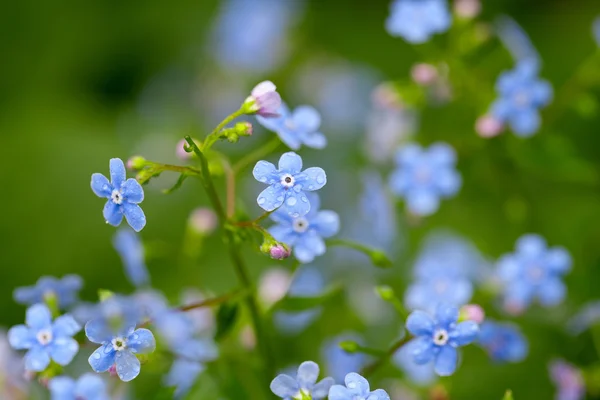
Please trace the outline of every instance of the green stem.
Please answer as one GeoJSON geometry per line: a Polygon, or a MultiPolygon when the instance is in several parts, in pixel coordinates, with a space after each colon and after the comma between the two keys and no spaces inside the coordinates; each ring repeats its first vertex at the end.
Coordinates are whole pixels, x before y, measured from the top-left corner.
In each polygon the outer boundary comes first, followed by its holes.
{"type": "Polygon", "coordinates": [[[201,150],[206,151],[219,139],[221,130],[229,123],[238,117],[245,114],[241,108],[240,109],[228,116],[209,134],[201,145],[201,150]]]}
{"type": "MultiPolygon", "coordinates": [[[[229,229],[224,229],[226,240],[230,248],[230,256],[232,260],[236,274],[244,289],[249,291],[246,299],[246,303],[250,312],[259,348],[263,354],[266,367],[266,374],[265,378],[270,381],[273,369],[275,365],[273,356],[262,326],[258,305],[249,275],[235,238],[234,232],[229,229]]],[[[222,225],[225,225],[228,220],[213,183],[212,178],[208,169],[208,164],[204,155],[190,136],[186,136],[185,139],[191,148],[198,157],[201,164],[201,173],[200,178],[218,217],[222,225]]]]}
{"type": "Polygon", "coordinates": [[[385,364],[393,354],[405,344],[412,339],[412,336],[408,335],[407,336],[399,340],[390,347],[387,352],[377,360],[363,368],[360,374],[365,378],[373,373],[385,364]]]}
{"type": "Polygon", "coordinates": [[[172,165],[168,164],[164,164],[148,161],[147,160],[147,165],[148,165],[157,172],[167,171],[178,172],[183,174],[192,175],[200,175],[201,171],[197,169],[192,167],[172,165]]]}
{"type": "Polygon", "coordinates": [[[281,142],[279,138],[276,136],[270,140],[262,146],[249,153],[243,157],[234,164],[232,168],[234,173],[238,172],[245,167],[253,162],[260,159],[269,154],[280,146],[281,142]]]}
{"type": "Polygon", "coordinates": [[[358,251],[363,253],[369,257],[371,261],[376,267],[385,268],[389,268],[394,265],[384,252],[380,250],[372,248],[363,244],[353,241],[345,239],[330,239],[326,241],[327,245],[334,246],[342,246],[350,248],[358,251]]]}
{"type": "Polygon", "coordinates": [[[247,294],[246,290],[235,290],[237,291],[220,296],[203,300],[195,303],[193,303],[179,307],[179,311],[189,311],[195,309],[215,306],[226,302],[239,296],[247,294]]]}

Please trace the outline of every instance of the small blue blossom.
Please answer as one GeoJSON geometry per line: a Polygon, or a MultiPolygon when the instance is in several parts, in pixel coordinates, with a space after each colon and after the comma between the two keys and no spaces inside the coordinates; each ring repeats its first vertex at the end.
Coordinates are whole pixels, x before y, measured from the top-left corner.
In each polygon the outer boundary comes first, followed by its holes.
{"type": "Polygon", "coordinates": [[[350,340],[361,344],[362,340],[357,334],[344,334],[326,342],[322,349],[323,358],[325,359],[326,367],[328,374],[331,375],[336,382],[340,381],[341,382],[348,373],[362,369],[366,364],[368,360],[367,355],[359,352],[351,353],[344,351],[339,345],[340,342],[350,340]]]}
{"type": "Polygon", "coordinates": [[[598,47],[600,47],[600,16],[599,16],[594,19],[592,26],[592,34],[595,41],[598,47]]]}
{"type": "Polygon", "coordinates": [[[408,287],[405,293],[405,301],[407,308],[414,310],[418,309],[433,313],[438,303],[446,303],[458,307],[466,304],[471,299],[473,292],[472,283],[467,279],[450,275],[441,274],[425,278],[419,279],[408,287]]]}
{"type": "Polygon", "coordinates": [[[151,331],[143,328],[137,329],[133,326],[123,330],[118,334],[114,335],[112,330],[103,319],[96,319],[88,322],[85,327],[85,333],[89,340],[94,343],[101,344],[99,348],[92,353],[88,360],[90,365],[94,371],[99,373],[108,371],[113,364],[116,364],[116,370],[117,374],[121,380],[127,382],[132,380],[138,376],[140,372],[140,362],[135,354],[144,354],[153,352],[156,346],[155,339],[151,331]]]}
{"type": "Polygon", "coordinates": [[[98,197],[107,198],[108,200],[105,205],[103,212],[104,217],[107,223],[114,226],[119,226],[124,216],[131,227],[138,233],[146,225],[146,218],[141,208],[138,204],[142,202],[144,198],[144,191],[140,184],[133,178],[126,179],[126,171],[122,160],[117,158],[110,159],[110,172],[111,182],[105,176],[99,173],[93,173],[91,181],[91,187],[93,191],[98,197]]]}
{"type": "Polygon", "coordinates": [[[79,349],[78,342],[71,337],[81,330],[81,326],[68,314],[57,317],[53,323],[50,311],[44,304],[36,304],[27,309],[26,316],[26,325],[18,325],[11,328],[8,332],[9,345],[18,350],[28,349],[25,355],[25,370],[40,372],[46,369],[50,363],[51,358],[56,363],[63,366],[69,364],[79,349]]]}
{"type": "Polygon", "coordinates": [[[146,316],[142,307],[139,303],[135,301],[135,298],[113,293],[99,303],[93,304],[85,303],[78,306],[72,312],[76,320],[84,325],[91,320],[102,320],[106,326],[111,327],[114,333],[116,334],[130,326],[134,326],[141,322],[146,316]]]}
{"type": "Polygon", "coordinates": [[[498,275],[504,286],[504,305],[507,311],[517,314],[525,310],[536,297],[542,306],[547,307],[557,305],[565,298],[566,288],[561,279],[564,274],[568,272],[571,266],[571,256],[563,247],[548,248],[546,242],[541,236],[533,234],[522,235],[516,244],[516,252],[505,255],[498,261],[497,268],[498,275]]]}
{"type": "Polygon", "coordinates": [[[319,372],[319,366],[315,363],[311,361],[305,361],[299,367],[297,373],[296,378],[283,374],[278,375],[271,383],[270,388],[273,393],[279,397],[286,400],[299,399],[310,396],[311,399],[318,400],[326,398],[331,387],[334,383],[333,378],[328,377],[323,379],[317,383],[319,372]]]}
{"type": "Polygon", "coordinates": [[[144,247],[137,234],[129,229],[119,229],[113,238],[113,246],[119,254],[122,260],[125,269],[126,275],[132,283],[137,287],[148,285],[150,281],[150,277],[145,263],[144,254],[144,247]]]}
{"type": "Polygon", "coordinates": [[[394,353],[391,360],[393,364],[404,372],[409,380],[419,385],[425,386],[435,381],[437,377],[434,370],[434,363],[432,362],[421,364],[416,363],[413,354],[415,350],[419,347],[419,343],[413,340],[407,343],[394,353]]]}
{"type": "Polygon", "coordinates": [[[49,381],[48,386],[52,400],[110,400],[105,382],[97,375],[90,373],[85,373],[76,380],[70,377],[64,376],[59,376],[54,378],[49,381]]]}
{"type": "Polygon", "coordinates": [[[439,207],[439,199],[451,197],[457,193],[462,183],[461,177],[455,168],[456,156],[454,149],[445,143],[435,143],[425,150],[416,144],[408,145],[398,150],[396,157],[397,168],[390,177],[390,187],[395,194],[404,198],[410,212],[417,215],[427,216],[436,212],[439,207]]]}
{"type": "Polygon", "coordinates": [[[538,78],[539,63],[535,60],[527,59],[519,62],[512,71],[502,73],[496,82],[496,91],[500,97],[491,105],[491,115],[502,123],[507,123],[518,137],[529,137],[537,132],[541,124],[541,119],[538,110],[551,102],[553,95],[552,86],[546,81],[538,78]]]}
{"type": "Polygon", "coordinates": [[[359,374],[353,372],[346,375],[345,380],[345,386],[339,385],[333,385],[330,390],[328,400],[390,400],[390,398],[386,391],[382,389],[378,389],[374,391],[370,391],[370,386],[367,380],[359,374]]]}
{"type": "Polygon", "coordinates": [[[310,193],[306,195],[311,205],[310,210],[304,217],[292,218],[286,210],[280,209],[271,214],[271,219],[277,223],[277,224],[268,229],[275,239],[286,244],[292,248],[292,253],[301,263],[308,263],[313,261],[316,256],[324,255],[326,248],[323,238],[328,238],[336,234],[339,230],[339,215],[333,211],[327,210],[319,210],[320,206],[320,200],[317,194],[310,193]]]}
{"type": "Polygon", "coordinates": [[[433,34],[447,31],[451,24],[451,17],[446,0],[394,0],[391,5],[390,15],[386,21],[386,30],[393,36],[400,36],[410,43],[419,44],[426,42],[433,34]]]}
{"type": "Polygon", "coordinates": [[[458,323],[459,311],[457,307],[444,304],[439,304],[436,310],[434,318],[429,314],[419,310],[411,313],[406,322],[406,329],[417,338],[411,340],[411,346],[414,346],[412,353],[414,361],[418,364],[424,364],[434,361],[434,371],[441,376],[448,376],[453,374],[456,370],[458,359],[457,347],[472,343],[477,337],[479,332],[478,325],[472,321],[466,321],[458,323]]]}
{"type": "Polygon", "coordinates": [[[258,122],[266,128],[276,133],[283,142],[289,147],[294,150],[300,149],[301,145],[318,149],[323,149],[327,143],[327,139],[322,133],[318,131],[321,123],[321,117],[317,110],[310,106],[299,106],[292,113],[285,103],[281,103],[277,113],[280,117],[270,118],[266,118],[261,116],[257,116],[258,122]]]}
{"type": "Polygon", "coordinates": [[[77,294],[83,285],[83,281],[81,277],[77,275],[66,275],[60,279],[48,276],[40,277],[35,286],[22,287],[15,289],[13,296],[16,302],[25,305],[32,305],[38,303],[43,303],[51,297],[56,298],[59,308],[64,309],[70,306],[78,300],[77,294]]]}
{"type": "Polygon", "coordinates": [[[480,332],[477,343],[486,350],[493,360],[499,362],[508,362],[515,363],[521,361],[527,356],[528,350],[528,342],[516,325],[509,323],[502,323],[486,319],[480,327],[480,332]]]}
{"type": "Polygon", "coordinates": [[[283,153],[280,158],[278,168],[268,161],[259,161],[254,168],[253,175],[257,180],[270,186],[258,195],[257,204],[266,211],[270,212],[282,206],[290,216],[295,218],[304,216],[310,211],[311,205],[304,192],[317,190],[323,187],[327,182],[325,171],[317,167],[312,167],[302,171],[302,158],[294,152],[283,153]]]}

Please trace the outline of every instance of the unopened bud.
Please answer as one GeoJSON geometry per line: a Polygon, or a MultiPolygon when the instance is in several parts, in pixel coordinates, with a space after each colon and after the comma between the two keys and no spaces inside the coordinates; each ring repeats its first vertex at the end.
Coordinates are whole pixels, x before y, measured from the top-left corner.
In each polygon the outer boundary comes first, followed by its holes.
{"type": "Polygon", "coordinates": [[[245,122],[239,122],[235,124],[234,128],[236,132],[239,136],[251,136],[253,132],[253,128],[251,123],[249,122],[243,121],[245,122]]]}
{"type": "Polygon", "coordinates": [[[277,244],[271,247],[270,246],[269,253],[270,257],[277,260],[282,260],[287,258],[290,256],[291,252],[288,247],[282,244],[277,244]]]}
{"type": "Polygon", "coordinates": [[[384,285],[376,287],[376,291],[379,296],[385,301],[390,301],[394,299],[395,298],[395,294],[392,288],[386,285],[384,285]]]}
{"type": "Polygon", "coordinates": [[[342,341],[338,343],[338,346],[343,350],[349,353],[354,353],[358,351],[359,347],[358,343],[354,342],[356,341],[346,340],[348,341],[342,341]]]}
{"type": "Polygon", "coordinates": [[[481,2],[478,0],[456,0],[454,3],[454,10],[457,15],[458,16],[465,19],[471,19],[477,16],[481,11],[481,2]]]}
{"type": "Polygon", "coordinates": [[[435,66],[428,64],[424,63],[420,63],[414,65],[411,70],[411,76],[414,82],[422,86],[428,86],[436,82],[438,76],[438,72],[435,66]]]}
{"type": "Polygon", "coordinates": [[[129,158],[126,165],[128,169],[133,170],[140,170],[144,168],[146,164],[146,160],[144,157],[140,156],[134,156],[130,158],[129,158]]]}
{"type": "Polygon", "coordinates": [[[276,86],[270,81],[263,81],[254,87],[249,97],[247,98],[242,106],[242,110],[247,114],[257,114],[267,118],[272,117],[278,117],[279,115],[278,111],[281,105],[281,98],[279,94],[276,90],[276,86]]]}
{"type": "Polygon", "coordinates": [[[196,209],[192,211],[188,220],[188,223],[192,230],[197,233],[203,235],[207,235],[211,233],[216,229],[218,221],[216,214],[211,209],[202,207],[196,209]]]}
{"type": "Polygon", "coordinates": [[[476,131],[481,137],[486,138],[490,138],[496,136],[501,133],[504,128],[503,123],[491,115],[484,115],[477,119],[475,127],[476,131]]]}
{"type": "Polygon", "coordinates": [[[459,315],[459,320],[464,321],[473,321],[480,325],[485,319],[485,313],[482,307],[476,304],[469,304],[461,307],[459,315]]]}

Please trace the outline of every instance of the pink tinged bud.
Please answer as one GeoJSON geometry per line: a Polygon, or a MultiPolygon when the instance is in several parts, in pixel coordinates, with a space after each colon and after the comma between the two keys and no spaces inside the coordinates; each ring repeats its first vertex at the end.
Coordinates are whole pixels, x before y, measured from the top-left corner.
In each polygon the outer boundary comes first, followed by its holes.
{"type": "Polygon", "coordinates": [[[476,304],[470,304],[463,306],[460,310],[461,319],[473,321],[480,325],[485,319],[485,313],[482,307],[476,304]]]}
{"type": "Polygon", "coordinates": [[[502,132],[504,128],[504,126],[501,121],[490,115],[484,115],[477,119],[475,126],[475,130],[481,137],[486,138],[490,138],[496,136],[502,132]]]}
{"type": "Polygon", "coordinates": [[[477,16],[481,11],[481,4],[480,0],[456,0],[454,4],[454,10],[457,15],[458,16],[465,19],[471,19],[477,16]]]}
{"type": "Polygon", "coordinates": [[[438,72],[436,68],[432,65],[424,63],[420,63],[414,65],[411,70],[411,76],[414,82],[422,86],[427,86],[435,83],[438,77],[438,72]]]}
{"type": "Polygon", "coordinates": [[[195,232],[199,234],[206,235],[212,233],[216,229],[218,221],[216,214],[212,210],[207,208],[202,207],[194,210],[191,213],[188,221],[190,228],[195,232]]]}
{"type": "Polygon", "coordinates": [[[241,136],[251,136],[253,132],[253,127],[251,123],[246,121],[244,122],[238,122],[235,126],[236,133],[241,136]]]}
{"type": "Polygon", "coordinates": [[[271,247],[269,251],[271,258],[278,260],[282,260],[288,258],[290,255],[290,250],[285,248],[285,247],[280,244],[271,247]]]}
{"type": "Polygon", "coordinates": [[[113,364],[109,369],[108,371],[110,376],[113,377],[117,376],[116,365],[117,364],[113,364]]]}
{"type": "Polygon", "coordinates": [[[279,115],[278,111],[281,105],[281,98],[279,94],[276,90],[276,86],[270,81],[263,81],[254,87],[251,93],[249,100],[254,102],[250,110],[264,117],[278,117],[279,115]]]}

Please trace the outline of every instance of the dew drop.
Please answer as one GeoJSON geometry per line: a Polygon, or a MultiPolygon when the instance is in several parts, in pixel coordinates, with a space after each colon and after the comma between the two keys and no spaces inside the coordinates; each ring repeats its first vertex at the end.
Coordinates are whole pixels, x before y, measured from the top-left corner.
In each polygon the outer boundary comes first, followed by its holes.
{"type": "Polygon", "coordinates": [[[262,205],[266,202],[266,198],[262,197],[261,196],[258,200],[258,204],[261,205],[262,205]]]}
{"type": "Polygon", "coordinates": [[[313,185],[309,185],[308,188],[309,190],[313,190],[314,188],[314,186],[313,185]]]}
{"type": "Polygon", "coordinates": [[[137,340],[139,338],[138,334],[134,334],[133,337],[134,340],[137,340]]]}
{"type": "Polygon", "coordinates": [[[299,213],[295,212],[291,214],[292,217],[297,218],[300,216],[299,213]]]}
{"type": "Polygon", "coordinates": [[[278,202],[283,202],[284,199],[283,196],[278,196],[277,199],[278,202]]]}
{"type": "Polygon", "coordinates": [[[307,197],[305,196],[301,196],[301,200],[305,203],[309,202],[308,201],[307,197]]]}
{"type": "Polygon", "coordinates": [[[294,206],[297,202],[296,198],[294,197],[289,197],[287,200],[287,205],[290,206],[294,206]]]}
{"type": "Polygon", "coordinates": [[[260,182],[266,183],[267,182],[267,178],[263,176],[263,177],[260,178],[260,182]]]}
{"type": "Polygon", "coordinates": [[[316,178],[317,183],[322,184],[325,182],[325,177],[322,175],[318,175],[316,178]]]}
{"type": "Polygon", "coordinates": [[[355,382],[351,382],[347,384],[347,386],[349,389],[353,389],[356,388],[356,384],[355,382]]]}
{"type": "Polygon", "coordinates": [[[95,354],[94,352],[94,358],[98,360],[101,358],[100,354],[96,352],[95,354]]]}

